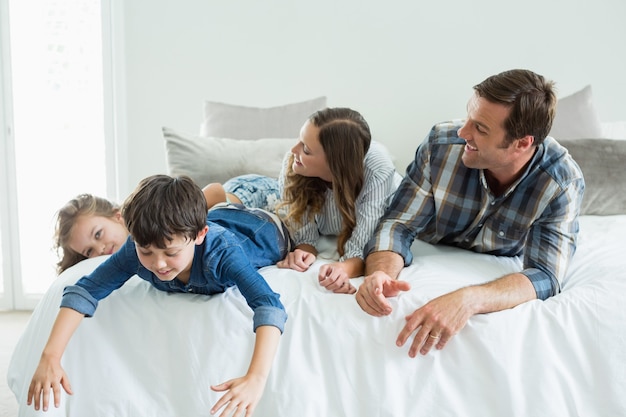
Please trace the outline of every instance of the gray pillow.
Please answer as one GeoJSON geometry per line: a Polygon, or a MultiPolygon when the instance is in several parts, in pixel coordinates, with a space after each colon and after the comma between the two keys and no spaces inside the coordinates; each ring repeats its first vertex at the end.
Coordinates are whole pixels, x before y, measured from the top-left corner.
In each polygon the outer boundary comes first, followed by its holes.
{"type": "Polygon", "coordinates": [[[626,178],[626,140],[598,139],[588,139],[559,140],[559,143],[567,149],[582,170],[586,186],[581,211],[581,215],[605,215],[626,214],[626,186],[624,182],[626,178]]]}
{"type": "Polygon", "coordinates": [[[296,137],[290,139],[276,138],[266,138],[254,140],[243,140],[227,138],[209,137],[202,137],[180,133],[173,129],[164,126],[162,129],[165,142],[168,173],[173,176],[188,175],[201,187],[214,182],[222,183],[231,178],[240,175],[253,173],[278,178],[282,165],[282,161],[285,155],[297,141],[296,137]]]}

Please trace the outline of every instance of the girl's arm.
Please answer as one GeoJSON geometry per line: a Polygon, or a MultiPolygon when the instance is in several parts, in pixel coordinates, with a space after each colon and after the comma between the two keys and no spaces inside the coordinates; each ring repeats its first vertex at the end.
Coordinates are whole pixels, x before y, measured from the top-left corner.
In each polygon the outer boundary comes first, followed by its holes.
{"type": "Polygon", "coordinates": [[[61,365],[61,358],[70,339],[84,317],[84,315],[72,309],[62,307],[57,316],[46,345],[43,350],[39,364],[34,374],[29,387],[27,399],[27,404],[30,405],[34,402],[34,406],[35,410],[39,410],[41,404],[43,411],[47,411],[50,397],[50,388],[53,392],[54,404],[57,409],[60,405],[61,393],[61,385],[68,394],[72,394],[71,387],[67,376],[61,365]]]}
{"type": "Polygon", "coordinates": [[[362,276],[364,271],[364,262],[361,258],[355,257],[340,262],[336,262],[322,265],[319,270],[318,277],[319,283],[327,289],[336,293],[343,293],[352,294],[356,292],[356,288],[350,284],[350,278],[362,276]]]}
{"type": "Polygon", "coordinates": [[[299,272],[304,272],[316,261],[317,251],[314,246],[307,244],[299,244],[293,251],[289,252],[284,259],[276,263],[277,268],[287,268],[295,270],[299,272]]]}
{"type": "Polygon", "coordinates": [[[253,413],[263,393],[264,389],[274,358],[280,338],[281,332],[277,327],[269,325],[263,325],[256,328],[256,340],[252,358],[246,375],[211,387],[215,391],[227,391],[211,409],[211,414],[215,414],[219,409],[226,405],[226,407],[220,416],[230,416],[237,409],[241,416],[240,410],[246,410],[245,416],[250,417],[253,413]]]}

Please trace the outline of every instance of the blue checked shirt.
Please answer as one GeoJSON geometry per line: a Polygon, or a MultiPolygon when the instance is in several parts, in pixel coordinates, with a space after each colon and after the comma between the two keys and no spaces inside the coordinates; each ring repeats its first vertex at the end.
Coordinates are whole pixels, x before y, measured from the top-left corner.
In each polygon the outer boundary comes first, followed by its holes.
{"type": "Polygon", "coordinates": [[[578,218],[584,191],[584,180],[581,170],[565,148],[549,137],[540,145],[523,175],[500,196],[496,197],[490,191],[486,181],[484,170],[467,168],[461,160],[466,142],[456,134],[464,121],[456,120],[435,125],[425,140],[417,149],[415,159],[408,167],[406,174],[374,236],[365,247],[365,255],[375,251],[391,251],[402,255],[406,266],[411,264],[413,256],[410,249],[415,238],[434,244],[444,244],[501,256],[523,256],[523,273],[531,280],[539,299],[545,299],[558,293],[570,259],[574,253],[579,229],[578,218]]]}

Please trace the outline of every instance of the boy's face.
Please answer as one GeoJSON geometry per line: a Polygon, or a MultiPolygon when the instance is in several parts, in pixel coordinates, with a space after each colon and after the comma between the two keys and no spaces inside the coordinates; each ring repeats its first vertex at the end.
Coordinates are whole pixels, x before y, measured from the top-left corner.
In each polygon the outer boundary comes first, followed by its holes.
{"type": "Polygon", "coordinates": [[[173,240],[169,242],[163,250],[154,245],[150,245],[145,247],[136,246],[136,250],[140,263],[146,268],[152,272],[162,281],[170,281],[176,278],[186,283],[188,282],[194,255],[195,246],[202,243],[205,237],[208,227],[203,232],[199,233],[195,240],[189,239],[184,236],[176,235],[173,240]]]}

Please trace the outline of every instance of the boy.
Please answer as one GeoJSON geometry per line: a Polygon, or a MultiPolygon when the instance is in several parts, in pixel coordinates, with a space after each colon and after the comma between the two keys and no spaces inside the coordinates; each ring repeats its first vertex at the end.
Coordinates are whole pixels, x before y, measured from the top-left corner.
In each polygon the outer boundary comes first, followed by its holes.
{"type": "Polygon", "coordinates": [[[27,400],[28,405],[34,404],[36,411],[41,405],[46,412],[52,388],[55,406],[59,407],[61,385],[68,394],[72,394],[68,378],[60,364],[61,358],[68,342],[84,316],[90,317],[94,314],[98,301],[120,287],[135,274],[162,291],[208,294],[220,293],[236,284],[254,312],[255,347],[247,375],[210,387],[216,391],[227,391],[211,409],[212,415],[225,405],[224,414],[229,415],[236,409],[251,414],[261,397],[287,316],[278,294],[274,293],[256,269],[274,264],[288,254],[290,243],[289,238],[278,219],[263,211],[229,206],[213,209],[207,214],[206,200],[200,188],[188,176],[174,178],[164,175],[156,175],[144,179],[123,205],[122,214],[130,235],[122,247],[90,274],[82,278],[74,285],[65,288],[60,310],[30,385],[27,400]]]}

